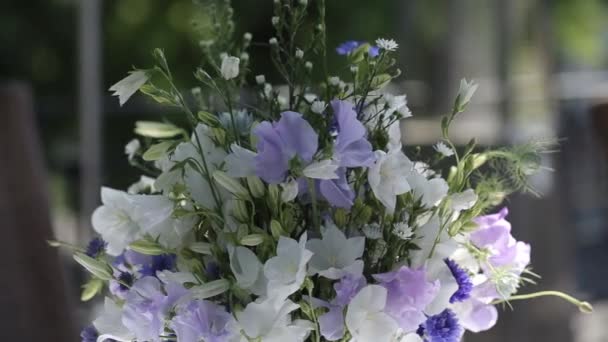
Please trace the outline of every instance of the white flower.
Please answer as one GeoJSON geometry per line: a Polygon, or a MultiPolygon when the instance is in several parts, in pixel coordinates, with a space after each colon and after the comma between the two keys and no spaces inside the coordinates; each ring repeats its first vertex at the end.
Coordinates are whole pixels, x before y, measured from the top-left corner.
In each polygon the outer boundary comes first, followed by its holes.
{"type": "Polygon", "coordinates": [[[263,92],[266,97],[270,97],[272,95],[272,91],[273,89],[271,85],[272,84],[266,83],[265,82],[263,92]]]}
{"type": "Polygon", "coordinates": [[[377,240],[382,238],[383,237],[383,233],[381,228],[379,224],[374,222],[374,223],[364,225],[362,229],[362,231],[367,238],[373,240],[377,240]]]}
{"type": "Polygon", "coordinates": [[[243,60],[245,62],[249,60],[250,56],[247,52],[243,52],[242,54],[241,52],[240,59],[243,60]]]}
{"type": "Polygon", "coordinates": [[[449,157],[453,155],[454,155],[454,151],[443,142],[440,141],[434,145],[434,149],[445,157],[449,157]]]}
{"type": "Polygon", "coordinates": [[[257,153],[246,149],[234,143],[231,146],[232,153],[226,156],[224,161],[226,165],[227,175],[234,178],[241,178],[250,176],[255,175],[255,158],[257,155],[257,153]]]}
{"type": "Polygon", "coordinates": [[[232,271],[235,276],[238,286],[243,289],[248,290],[257,295],[264,295],[266,292],[266,279],[263,273],[263,266],[256,255],[249,249],[239,246],[235,248],[229,248],[230,258],[230,266],[232,271]]]}
{"type": "Polygon", "coordinates": [[[243,37],[245,41],[251,41],[252,39],[252,34],[249,32],[245,32],[247,33],[244,33],[243,37]]]}
{"type": "Polygon", "coordinates": [[[272,45],[276,46],[278,43],[278,42],[277,38],[273,37],[269,39],[269,44],[272,45]]]}
{"type": "Polygon", "coordinates": [[[345,234],[333,224],[328,224],[322,232],[322,239],[312,239],[307,242],[306,247],[308,250],[314,253],[309,264],[309,274],[318,274],[329,279],[339,279],[348,274],[358,275],[362,274],[363,268],[363,261],[359,260],[362,257],[365,245],[365,238],[359,237],[346,238],[345,234]]]}
{"type": "Polygon", "coordinates": [[[306,240],[307,236],[306,231],[300,238],[299,242],[295,240],[281,236],[278,243],[276,256],[269,259],[264,266],[264,274],[268,280],[267,292],[268,296],[287,296],[298,290],[303,283],[306,276],[306,265],[314,253],[306,249],[306,240]]]}
{"type": "Polygon", "coordinates": [[[325,159],[327,160],[315,161],[304,168],[303,173],[304,176],[309,178],[326,180],[339,178],[335,171],[340,167],[337,163],[329,159],[325,159]]]}
{"type": "Polygon", "coordinates": [[[109,88],[109,90],[115,92],[111,95],[119,97],[120,106],[124,105],[132,95],[136,92],[148,81],[149,77],[145,71],[137,70],[138,71],[133,71],[125,78],[115,84],[109,88]]]}
{"type": "Polygon", "coordinates": [[[256,82],[258,85],[262,85],[265,84],[266,80],[265,75],[257,75],[255,78],[256,82]]]}
{"type": "Polygon", "coordinates": [[[295,57],[298,59],[302,59],[304,56],[304,51],[298,48],[297,50],[296,48],[295,57]]]}
{"type": "Polygon", "coordinates": [[[281,200],[286,203],[291,201],[295,199],[299,192],[299,185],[297,181],[292,179],[290,181],[283,183],[280,185],[282,189],[281,196],[281,200]]]}
{"type": "Polygon", "coordinates": [[[311,322],[303,320],[291,321],[291,313],[300,307],[291,301],[284,298],[276,297],[269,297],[259,301],[249,303],[243,311],[235,313],[237,320],[248,340],[254,340],[262,342],[281,342],[285,341],[302,342],[308,337],[314,325],[311,322]]]}
{"type": "Polygon", "coordinates": [[[422,338],[417,334],[415,333],[410,333],[405,335],[398,341],[401,342],[423,342],[422,338]]]}
{"type": "Polygon", "coordinates": [[[306,6],[308,4],[308,0],[299,0],[299,2],[302,6],[306,6]]]}
{"type": "Polygon", "coordinates": [[[337,86],[339,85],[341,81],[339,77],[335,76],[331,77],[329,77],[328,81],[331,86],[337,86]]]}
{"type": "Polygon", "coordinates": [[[450,238],[446,229],[441,230],[441,222],[437,216],[433,216],[425,223],[416,230],[417,239],[416,244],[420,249],[412,251],[410,256],[411,262],[411,267],[416,268],[426,266],[427,270],[427,274],[438,274],[438,272],[445,264],[444,259],[450,257],[458,247],[458,243],[453,239],[450,238]],[[433,249],[433,258],[429,259],[430,254],[433,249]]]}
{"type": "Polygon", "coordinates": [[[310,71],[310,69],[311,71],[313,67],[313,63],[309,61],[308,60],[305,64],[305,68],[310,71]]]}
{"type": "Polygon", "coordinates": [[[477,201],[478,197],[473,189],[468,189],[462,192],[454,194],[450,196],[450,201],[451,207],[453,211],[459,212],[463,210],[467,210],[473,207],[477,201]]]}
{"type": "Polygon", "coordinates": [[[227,57],[222,59],[221,68],[221,74],[224,79],[228,80],[236,78],[239,74],[239,69],[240,59],[232,56],[227,57]]]}
{"type": "Polygon", "coordinates": [[[317,100],[313,102],[311,106],[311,111],[317,114],[322,114],[324,111],[326,107],[326,102],[317,100]]]}
{"type": "Polygon", "coordinates": [[[133,200],[134,195],[130,195],[124,192],[104,187],[101,190],[101,197],[103,205],[97,208],[92,215],[92,224],[95,231],[100,234],[107,243],[106,251],[109,255],[116,256],[122,253],[127,246],[142,236],[139,225],[134,219],[135,204],[133,200]]]}
{"type": "Polygon", "coordinates": [[[395,121],[389,128],[388,133],[389,141],[387,145],[389,152],[394,151],[401,151],[402,147],[401,136],[401,129],[399,121],[395,121]]]}
{"type": "Polygon", "coordinates": [[[127,156],[129,161],[133,159],[135,155],[141,148],[141,144],[139,140],[137,139],[133,139],[130,141],[125,146],[124,151],[127,156]]]}
{"type": "MultiPolygon", "coordinates": [[[[198,204],[206,208],[214,208],[217,204],[214,199],[210,185],[206,176],[202,175],[208,172],[210,177],[224,161],[226,157],[226,153],[224,149],[215,145],[211,137],[212,135],[210,128],[203,124],[199,124],[192,135],[191,142],[185,142],[178,145],[170,159],[166,164],[165,172],[159,176],[155,184],[156,188],[161,190],[165,193],[171,192],[174,186],[178,183],[185,185],[194,201],[198,204]],[[184,167],[183,174],[181,169],[171,170],[172,165],[189,159],[193,160],[202,167],[206,166],[206,170],[195,169],[189,164],[184,167]],[[205,162],[203,162],[199,149],[199,145],[202,149],[202,152],[205,157],[205,162]]],[[[219,187],[215,187],[219,191],[218,197],[225,197],[228,195],[219,187]]]]}
{"type": "Polygon", "coordinates": [[[114,301],[107,297],[105,297],[103,312],[93,323],[94,327],[98,331],[99,335],[98,341],[103,341],[111,339],[121,342],[125,342],[132,341],[135,337],[133,333],[129,331],[129,329],[122,324],[122,310],[114,301]]]}
{"type": "Polygon", "coordinates": [[[352,300],[348,307],[345,320],[347,328],[352,337],[351,342],[389,341],[393,340],[398,332],[398,325],[389,315],[383,312],[387,299],[387,291],[384,287],[377,285],[368,285],[361,290],[352,300]]]}
{"type": "Polygon", "coordinates": [[[405,222],[398,222],[400,223],[395,224],[392,232],[398,237],[403,240],[409,240],[411,239],[413,235],[413,231],[411,227],[405,222]]]}
{"type": "Polygon", "coordinates": [[[359,71],[359,67],[357,65],[354,65],[350,66],[350,72],[354,74],[355,74],[359,71]]]}
{"type": "Polygon", "coordinates": [[[398,44],[392,39],[388,39],[380,38],[376,40],[376,45],[380,48],[387,51],[396,51],[398,48],[398,44]]]}
{"type": "Polygon", "coordinates": [[[189,238],[193,227],[196,222],[196,218],[191,215],[185,216],[181,218],[175,218],[173,215],[175,205],[172,200],[167,197],[160,195],[133,195],[132,200],[134,205],[132,218],[139,224],[142,232],[148,234],[159,241],[162,246],[169,248],[175,248],[179,247],[189,238]]]}
{"type": "Polygon", "coordinates": [[[431,282],[439,282],[439,290],[432,302],[428,304],[424,311],[428,316],[436,315],[445,310],[450,304],[450,300],[454,293],[458,290],[459,286],[453,274],[445,262],[445,256],[440,253],[436,253],[428,263],[432,267],[427,270],[427,280],[431,282]]]}
{"type": "Polygon", "coordinates": [[[472,80],[469,83],[464,77],[461,81],[459,90],[457,98],[458,98],[458,105],[459,109],[463,109],[470,101],[478,87],[478,84],[472,80]]]}
{"type": "Polygon", "coordinates": [[[396,197],[407,192],[411,189],[407,176],[413,166],[412,162],[399,150],[387,152],[381,151],[375,151],[376,161],[374,165],[369,168],[368,173],[368,182],[375,196],[386,208],[388,213],[393,213],[396,205],[396,197]]]}
{"type": "Polygon", "coordinates": [[[413,190],[414,195],[417,199],[421,199],[423,206],[427,208],[437,206],[447,195],[449,187],[446,181],[442,178],[433,178],[429,180],[424,176],[416,172],[412,172],[407,178],[407,179],[413,190]]]}
{"type": "Polygon", "coordinates": [[[129,187],[127,191],[130,194],[138,194],[144,192],[148,192],[152,193],[156,191],[155,187],[154,186],[156,179],[152,178],[142,175],[139,180],[138,182],[134,183],[130,186],[129,187]]]}
{"type": "Polygon", "coordinates": [[[278,25],[280,20],[279,17],[275,16],[274,16],[271,18],[271,22],[273,26],[277,26],[278,25]]]}
{"type": "Polygon", "coordinates": [[[386,111],[385,116],[389,116],[396,112],[401,113],[403,118],[412,117],[411,111],[407,106],[407,99],[406,95],[396,96],[388,93],[383,95],[383,98],[387,106],[388,107],[386,111]]]}

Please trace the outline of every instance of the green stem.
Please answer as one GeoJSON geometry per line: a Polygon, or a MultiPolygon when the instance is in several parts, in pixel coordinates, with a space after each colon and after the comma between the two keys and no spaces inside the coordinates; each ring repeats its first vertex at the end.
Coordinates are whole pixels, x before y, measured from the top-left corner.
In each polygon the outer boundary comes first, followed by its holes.
{"type": "Polygon", "coordinates": [[[593,309],[592,305],[588,302],[579,300],[569,295],[562,292],[556,291],[541,291],[533,293],[520,295],[511,296],[510,298],[501,300],[497,300],[491,303],[493,305],[512,301],[519,300],[524,300],[537,298],[547,296],[551,296],[558,297],[569,302],[577,307],[583,313],[592,313],[593,309]]]}
{"type": "Polygon", "coordinates": [[[308,179],[308,185],[312,203],[312,213],[313,219],[312,217],[313,224],[315,228],[318,232],[319,228],[320,230],[319,217],[317,201],[316,190],[314,182],[314,180],[310,179],[308,179]]]}

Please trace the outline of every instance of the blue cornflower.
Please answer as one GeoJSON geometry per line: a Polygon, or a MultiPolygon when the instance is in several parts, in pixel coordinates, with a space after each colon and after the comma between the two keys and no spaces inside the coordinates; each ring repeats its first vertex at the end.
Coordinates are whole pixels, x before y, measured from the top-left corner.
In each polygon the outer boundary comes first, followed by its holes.
{"type": "Polygon", "coordinates": [[[96,329],[93,325],[89,325],[82,330],[80,334],[81,340],[83,342],[96,342],[99,335],[97,330],[96,329]]]}
{"type": "Polygon", "coordinates": [[[351,53],[363,43],[360,42],[352,40],[344,42],[337,47],[336,50],[339,55],[347,55],[351,53]]]}
{"type": "Polygon", "coordinates": [[[97,238],[93,238],[88,244],[85,251],[86,255],[87,255],[92,258],[95,258],[105,251],[105,247],[107,246],[107,243],[102,239],[98,237],[97,238]]]}
{"type": "Polygon", "coordinates": [[[428,317],[425,323],[423,323],[417,331],[418,334],[422,336],[425,342],[458,342],[463,334],[463,330],[458,321],[455,314],[451,310],[447,309],[440,313],[440,314],[428,317]]]}
{"type": "Polygon", "coordinates": [[[144,264],[141,270],[142,276],[156,276],[157,271],[172,270],[176,267],[176,254],[164,254],[162,255],[153,256],[151,262],[144,264]]]}
{"type": "Polygon", "coordinates": [[[473,285],[467,271],[460,267],[457,263],[450,259],[445,259],[446,266],[448,266],[458,285],[458,290],[454,293],[450,299],[450,303],[461,302],[469,298],[473,289],[473,285]]]}
{"type": "MultiPolygon", "coordinates": [[[[344,42],[341,44],[336,48],[336,52],[340,55],[348,55],[350,54],[360,46],[365,43],[363,42],[353,40],[349,40],[349,41],[344,42]]],[[[368,53],[370,57],[376,57],[380,54],[380,49],[376,46],[370,46],[368,53]]]]}
{"type": "Polygon", "coordinates": [[[120,280],[119,286],[120,290],[127,291],[134,281],[134,278],[132,274],[128,272],[121,272],[118,277],[119,282],[120,280]]]}

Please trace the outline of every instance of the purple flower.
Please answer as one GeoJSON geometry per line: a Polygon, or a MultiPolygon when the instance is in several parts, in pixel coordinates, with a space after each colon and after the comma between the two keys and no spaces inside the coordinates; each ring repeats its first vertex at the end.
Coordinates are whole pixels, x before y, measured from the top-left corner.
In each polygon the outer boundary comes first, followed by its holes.
{"type": "Polygon", "coordinates": [[[356,276],[351,274],[347,274],[338,282],[334,284],[334,289],[336,293],[336,296],[332,302],[332,304],[344,307],[350,303],[350,302],[362,288],[368,284],[364,276],[356,276]]]}
{"type": "Polygon", "coordinates": [[[384,311],[394,319],[404,331],[414,331],[427,319],[423,311],[433,300],[436,296],[439,290],[439,281],[431,282],[426,280],[426,272],[423,268],[415,270],[410,269],[404,266],[395,271],[386,273],[373,275],[376,280],[387,289],[387,303],[384,311]]]}
{"type": "Polygon", "coordinates": [[[115,271],[115,275],[119,281],[115,280],[110,280],[109,285],[109,289],[112,294],[121,299],[125,299],[129,291],[129,287],[134,283],[134,278],[132,274],[128,272],[119,271],[115,271]]]}
{"type": "Polygon", "coordinates": [[[473,288],[473,285],[469,276],[466,270],[460,267],[457,263],[450,259],[445,259],[445,262],[455,279],[458,285],[458,290],[452,295],[450,299],[450,303],[461,302],[469,298],[470,298],[471,292],[473,288]]]}
{"type": "Polygon", "coordinates": [[[177,301],[188,293],[180,284],[171,283],[167,284],[162,284],[157,278],[148,276],[140,279],[134,283],[126,297],[125,304],[123,310],[122,323],[131,331],[135,334],[138,340],[155,342],[160,341],[159,336],[163,333],[165,320],[177,301]]]}
{"type": "Polygon", "coordinates": [[[107,244],[104,240],[98,237],[97,238],[93,238],[88,244],[86,248],[85,254],[91,258],[95,258],[105,251],[107,244]]]}
{"type": "Polygon", "coordinates": [[[83,342],[96,342],[98,337],[98,332],[96,329],[93,325],[89,325],[82,330],[80,334],[81,340],[83,342]]]}
{"type": "Polygon", "coordinates": [[[174,270],[176,266],[176,255],[172,254],[165,254],[159,255],[152,256],[150,261],[142,265],[141,274],[144,276],[155,276],[158,271],[170,270],[174,270]]]}
{"type": "Polygon", "coordinates": [[[432,342],[458,342],[464,332],[455,315],[451,310],[447,309],[437,315],[431,316],[422,324],[418,330],[418,333],[423,337],[425,341],[432,342]]]}
{"type": "MultiPolygon", "coordinates": [[[[348,55],[350,54],[360,46],[365,43],[357,41],[351,40],[342,43],[336,48],[336,52],[340,55],[348,55]]],[[[371,57],[377,57],[379,54],[379,48],[375,46],[370,46],[368,53],[371,57]]]]}
{"type": "Polygon", "coordinates": [[[333,100],[331,104],[334,114],[332,128],[336,133],[336,137],[334,143],[334,152],[333,159],[339,163],[340,168],[336,172],[339,178],[328,180],[318,180],[320,193],[328,202],[334,206],[348,209],[352,206],[355,195],[352,189],[347,182],[346,172],[346,168],[371,166],[375,161],[375,155],[372,150],[372,144],[366,139],[367,131],[364,125],[359,121],[351,103],[345,101],[333,100]]]}
{"type": "Polygon", "coordinates": [[[303,119],[301,114],[289,111],[282,113],[281,118],[278,122],[271,123],[267,121],[263,122],[256,126],[253,132],[258,137],[257,150],[258,154],[255,158],[255,169],[258,176],[268,183],[272,184],[276,184],[284,181],[289,169],[289,162],[297,157],[303,164],[307,164],[311,162],[318,148],[318,136],[314,130],[307,121],[303,119]]]}
{"type": "Polygon", "coordinates": [[[511,224],[505,218],[508,214],[508,208],[505,207],[495,214],[478,217],[474,221],[478,224],[479,228],[471,234],[470,239],[473,244],[479,248],[488,250],[491,255],[488,261],[493,267],[508,267],[520,274],[530,262],[530,246],[523,242],[517,241],[511,234],[511,224]]]}
{"type": "Polygon", "coordinates": [[[344,309],[358,293],[367,283],[365,277],[348,274],[338,282],[333,285],[336,292],[336,296],[330,303],[316,298],[312,298],[313,308],[324,307],[330,310],[319,317],[319,325],[321,334],[326,340],[331,341],[339,340],[343,337],[345,332],[344,313],[344,309]]]}
{"type": "Polygon", "coordinates": [[[177,314],[172,320],[171,327],[175,332],[179,341],[184,342],[196,342],[200,341],[217,342],[229,341],[238,334],[238,329],[236,326],[236,322],[232,315],[226,311],[223,307],[209,301],[199,300],[194,300],[178,310],[177,314]]]}

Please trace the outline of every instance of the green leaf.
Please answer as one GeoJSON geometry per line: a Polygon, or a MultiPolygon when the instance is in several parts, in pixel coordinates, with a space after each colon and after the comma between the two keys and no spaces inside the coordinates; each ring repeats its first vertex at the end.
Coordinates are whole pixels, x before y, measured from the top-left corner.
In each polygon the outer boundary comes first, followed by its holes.
{"type": "Polygon", "coordinates": [[[372,79],[371,86],[372,89],[380,89],[385,87],[392,80],[392,76],[388,74],[381,74],[376,76],[372,79]]]}
{"type": "Polygon", "coordinates": [[[209,243],[201,242],[196,242],[189,245],[188,248],[194,252],[205,255],[211,255],[211,246],[209,243]]]}
{"type": "Polygon", "coordinates": [[[217,117],[211,113],[204,111],[200,111],[196,114],[201,122],[211,127],[219,127],[220,123],[217,117]]]}
{"type": "Polygon", "coordinates": [[[160,159],[167,155],[175,146],[175,141],[163,141],[163,142],[150,146],[147,151],[143,154],[142,158],[146,161],[155,161],[160,159]]]}
{"type": "Polygon", "coordinates": [[[184,130],[174,125],[169,123],[165,123],[148,121],[137,121],[136,124],[135,133],[142,136],[153,138],[170,138],[185,133],[184,130]]]}
{"type": "Polygon", "coordinates": [[[113,273],[112,269],[107,263],[90,257],[83,253],[76,252],[73,257],[76,262],[83,266],[86,270],[99,279],[108,281],[113,279],[112,273],[113,273]]]}
{"type": "Polygon", "coordinates": [[[80,299],[84,302],[91,300],[93,298],[102,291],[104,283],[101,279],[96,278],[95,277],[81,287],[83,288],[80,299]]]}
{"type": "Polygon", "coordinates": [[[191,287],[190,291],[193,297],[199,299],[205,299],[219,295],[229,290],[230,288],[230,282],[225,279],[218,279],[220,280],[215,280],[204,284],[199,286],[191,287]]]}
{"type": "Polygon", "coordinates": [[[264,235],[260,234],[250,234],[246,236],[242,238],[241,237],[240,243],[241,245],[253,247],[258,245],[264,242],[264,235]]]}
{"type": "Polygon", "coordinates": [[[156,242],[148,240],[139,240],[134,242],[129,245],[129,249],[142,254],[147,255],[158,255],[167,254],[168,251],[156,242]]]}
{"type": "Polygon", "coordinates": [[[356,49],[348,56],[348,60],[350,64],[356,64],[361,62],[364,60],[365,56],[369,51],[370,46],[369,42],[361,45],[356,49]]]}
{"type": "Polygon", "coordinates": [[[216,182],[223,187],[228,191],[238,197],[242,199],[249,199],[249,194],[246,188],[237,180],[228,176],[227,174],[223,172],[218,170],[213,173],[213,177],[216,182]]]}

